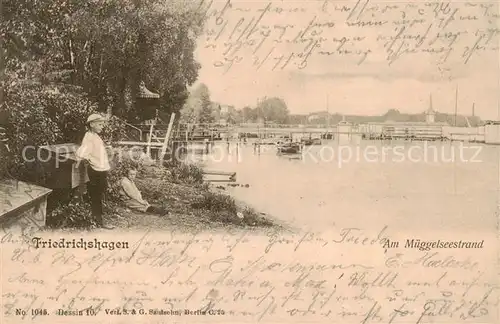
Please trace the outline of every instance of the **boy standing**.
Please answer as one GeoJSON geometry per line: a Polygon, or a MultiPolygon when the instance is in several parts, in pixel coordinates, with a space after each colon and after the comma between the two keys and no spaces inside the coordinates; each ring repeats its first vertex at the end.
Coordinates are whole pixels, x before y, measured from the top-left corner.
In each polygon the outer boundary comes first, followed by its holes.
{"type": "Polygon", "coordinates": [[[91,114],[87,120],[87,131],[83,139],[80,147],[75,154],[78,159],[87,161],[89,166],[87,169],[89,178],[89,182],[87,188],[91,200],[92,212],[95,221],[98,226],[107,229],[113,229],[114,227],[109,225],[105,225],[103,221],[103,197],[107,187],[107,174],[110,169],[108,157],[104,143],[99,134],[105,126],[106,119],[99,114],[91,114]]]}

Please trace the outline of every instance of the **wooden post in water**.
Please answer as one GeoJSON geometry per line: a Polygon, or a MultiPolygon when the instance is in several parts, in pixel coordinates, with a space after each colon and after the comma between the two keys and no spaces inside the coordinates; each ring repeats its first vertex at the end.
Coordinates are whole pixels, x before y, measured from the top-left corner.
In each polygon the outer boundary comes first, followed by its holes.
{"type": "Polygon", "coordinates": [[[204,153],[207,154],[209,153],[209,141],[206,137],[204,140],[204,144],[205,148],[204,153]]]}
{"type": "Polygon", "coordinates": [[[159,158],[160,158],[160,161],[163,161],[167,149],[169,138],[171,134],[172,129],[174,120],[175,120],[175,113],[172,113],[170,119],[169,125],[167,131],[161,151],[159,158]]]}

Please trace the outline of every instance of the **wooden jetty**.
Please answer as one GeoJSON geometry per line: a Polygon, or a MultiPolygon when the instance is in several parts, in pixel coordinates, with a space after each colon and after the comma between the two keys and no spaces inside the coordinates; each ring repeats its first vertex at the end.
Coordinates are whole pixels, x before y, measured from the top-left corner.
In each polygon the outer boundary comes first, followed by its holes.
{"type": "Polygon", "coordinates": [[[255,152],[260,152],[260,147],[264,145],[276,145],[278,139],[287,138],[301,141],[305,138],[310,141],[314,140],[321,144],[321,140],[335,140],[343,144],[351,143],[355,144],[362,140],[395,140],[418,141],[435,141],[456,140],[485,142],[485,130],[472,127],[466,128],[462,127],[457,128],[445,123],[435,122],[432,118],[431,109],[428,110],[429,119],[424,122],[372,122],[361,124],[350,123],[344,120],[336,125],[295,125],[263,123],[225,125],[215,124],[200,124],[178,123],[174,126],[158,123],[154,125],[132,125],[135,133],[139,132],[142,138],[134,141],[119,142],[120,145],[143,147],[150,154],[157,156],[165,149],[164,142],[169,143],[175,152],[178,147],[187,149],[194,144],[202,144],[204,149],[206,144],[208,148],[203,150],[208,154],[210,148],[218,141],[236,142],[241,141],[253,143],[255,152]]]}
{"type": "Polygon", "coordinates": [[[214,171],[216,170],[203,170],[203,174],[206,175],[210,175],[227,177],[227,179],[205,179],[205,181],[210,182],[235,182],[236,180],[236,172],[214,171]]]}
{"type": "MultiPolygon", "coordinates": [[[[187,149],[190,144],[202,144],[203,152],[208,154],[215,141],[221,138],[219,130],[211,125],[199,125],[179,124],[174,128],[175,114],[171,114],[169,126],[165,129],[164,125],[154,122],[149,125],[130,125],[135,130],[139,130],[140,138],[137,140],[119,141],[115,143],[120,146],[140,148],[142,151],[146,150],[146,154],[150,157],[158,159],[162,161],[166,155],[168,147],[171,147],[173,152],[179,147],[187,149]],[[147,138],[141,137],[146,133],[144,127],[149,127],[147,138]],[[194,133],[193,128],[197,129],[202,135],[194,133]]],[[[203,170],[203,174],[207,178],[203,179],[208,182],[236,182],[236,172],[231,172],[212,170],[203,170]]]]}

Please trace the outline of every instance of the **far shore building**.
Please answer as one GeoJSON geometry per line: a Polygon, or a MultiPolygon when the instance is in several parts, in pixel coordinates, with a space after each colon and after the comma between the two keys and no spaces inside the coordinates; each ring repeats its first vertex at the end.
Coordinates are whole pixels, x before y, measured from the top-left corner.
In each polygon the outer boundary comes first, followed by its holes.
{"type": "Polygon", "coordinates": [[[387,120],[383,122],[370,122],[361,126],[360,130],[364,133],[367,138],[385,138],[428,139],[430,140],[443,138],[445,134],[444,128],[450,125],[446,122],[435,122],[436,111],[432,108],[432,99],[431,97],[429,107],[425,112],[425,121],[400,122],[398,121],[387,120]]]}
{"type": "Polygon", "coordinates": [[[231,105],[219,104],[218,105],[218,124],[221,125],[226,125],[234,123],[234,122],[231,117],[231,114],[235,112],[235,107],[231,105]]]}

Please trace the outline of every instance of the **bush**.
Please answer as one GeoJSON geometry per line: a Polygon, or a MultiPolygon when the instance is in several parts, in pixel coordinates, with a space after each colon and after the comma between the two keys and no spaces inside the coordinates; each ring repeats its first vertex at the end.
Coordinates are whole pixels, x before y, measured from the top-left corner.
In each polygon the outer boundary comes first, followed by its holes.
{"type": "Polygon", "coordinates": [[[67,204],[63,204],[57,207],[52,211],[47,219],[47,226],[54,228],[90,228],[95,227],[95,223],[91,213],[91,209],[90,204],[86,202],[79,199],[74,199],[67,204]]]}
{"type": "Polygon", "coordinates": [[[210,221],[215,222],[219,222],[227,224],[242,224],[242,220],[238,218],[238,209],[236,203],[233,198],[227,195],[207,191],[202,197],[190,205],[194,208],[204,210],[209,212],[209,217],[210,221]]]}
{"type": "Polygon", "coordinates": [[[13,177],[9,174],[12,161],[14,160],[14,157],[12,153],[6,145],[1,142],[0,143],[0,180],[9,178],[13,177]]]}
{"type": "MultiPolygon", "coordinates": [[[[96,112],[96,105],[88,99],[85,93],[78,87],[67,85],[50,85],[34,82],[20,82],[7,75],[2,84],[3,98],[0,102],[0,126],[6,128],[0,132],[2,143],[9,145],[7,151],[4,145],[0,149],[0,176],[5,178],[8,171],[17,178],[38,183],[40,179],[33,179],[34,175],[40,176],[37,163],[28,163],[23,157],[23,149],[29,145],[36,149],[30,151],[35,152],[39,146],[63,143],[75,143],[80,144],[86,131],[85,125],[87,117],[91,114],[96,112]]],[[[104,141],[112,142],[122,139],[126,132],[125,122],[113,116],[103,131],[102,137],[104,141]]]]}
{"type": "Polygon", "coordinates": [[[204,209],[216,212],[227,211],[232,213],[236,215],[237,211],[237,207],[236,203],[232,197],[228,195],[221,194],[209,191],[204,194],[203,198],[200,199],[192,204],[192,207],[200,209],[204,209]]]}
{"type": "Polygon", "coordinates": [[[169,168],[173,183],[179,183],[199,185],[203,185],[203,169],[193,164],[188,164],[182,163],[169,168]]]}
{"type": "Polygon", "coordinates": [[[39,146],[51,144],[73,142],[82,137],[85,130],[84,126],[87,116],[96,110],[91,102],[86,99],[85,95],[73,87],[57,87],[45,85],[40,83],[16,82],[11,79],[6,78],[2,84],[3,88],[3,99],[0,103],[0,115],[5,116],[5,135],[10,152],[9,156],[2,155],[0,163],[17,178],[36,182],[31,177],[36,164],[27,162],[23,157],[23,149],[28,146],[32,146],[36,150],[39,146]]]}
{"type": "Polygon", "coordinates": [[[103,141],[107,142],[111,144],[118,141],[123,140],[129,136],[127,130],[126,122],[115,116],[111,116],[111,117],[106,124],[106,126],[100,135],[102,137],[103,141]]]}
{"type": "Polygon", "coordinates": [[[271,221],[266,218],[262,216],[252,208],[248,207],[247,207],[242,211],[243,217],[243,222],[248,225],[255,226],[269,227],[274,225],[271,221]]]}
{"type": "Polygon", "coordinates": [[[228,195],[207,191],[202,198],[190,205],[194,208],[207,210],[211,212],[210,216],[210,220],[216,222],[220,222],[228,224],[259,226],[273,226],[272,222],[258,214],[253,208],[246,207],[240,212],[234,199],[228,195]]]}

